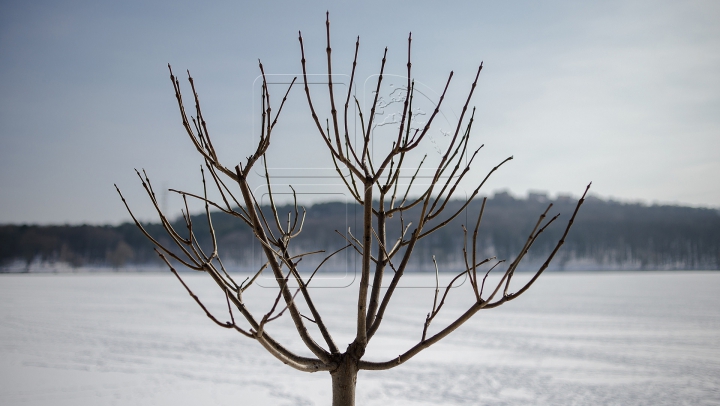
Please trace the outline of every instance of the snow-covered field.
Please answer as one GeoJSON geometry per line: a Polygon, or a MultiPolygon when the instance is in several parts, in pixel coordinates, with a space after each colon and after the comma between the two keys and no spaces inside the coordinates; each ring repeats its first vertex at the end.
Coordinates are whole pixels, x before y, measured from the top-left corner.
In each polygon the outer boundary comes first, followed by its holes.
{"type": "MultiPolygon", "coordinates": [[[[481,312],[455,334],[390,372],[361,371],[358,378],[358,405],[720,405],[720,272],[648,273],[585,273],[544,275],[526,295],[500,308],[481,312]]],[[[282,365],[251,340],[213,325],[171,274],[125,274],[39,275],[0,275],[0,405],[324,405],[330,402],[330,378],[328,373],[304,374],[282,365]]],[[[368,348],[367,359],[384,360],[395,356],[419,340],[424,317],[432,305],[432,288],[407,288],[399,290],[384,324],[368,348]]],[[[342,348],[351,340],[356,284],[352,278],[325,281],[326,285],[352,284],[346,288],[313,289],[315,300],[342,348]]],[[[184,277],[220,319],[228,319],[224,297],[202,275],[190,274],[184,277]]],[[[452,299],[431,327],[437,329],[467,307],[469,286],[453,289],[452,299]]],[[[267,331],[288,346],[304,353],[286,316],[270,324],[267,331]]],[[[258,318],[269,309],[276,291],[257,287],[245,300],[254,304],[258,318]]],[[[430,275],[409,275],[407,286],[434,286],[434,277],[430,275]]]]}

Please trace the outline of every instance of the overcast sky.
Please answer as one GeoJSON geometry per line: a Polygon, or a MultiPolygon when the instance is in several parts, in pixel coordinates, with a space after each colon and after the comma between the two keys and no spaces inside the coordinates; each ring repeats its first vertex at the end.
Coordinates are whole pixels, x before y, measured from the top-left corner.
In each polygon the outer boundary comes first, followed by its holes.
{"type": "MultiPolygon", "coordinates": [[[[359,73],[355,91],[361,101],[367,92],[365,79],[376,73],[384,46],[389,46],[387,73],[404,75],[408,32],[413,34],[413,75],[429,97],[440,92],[451,69],[456,73],[443,110],[446,126],[435,135],[438,141],[460,110],[478,63],[485,63],[472,105],[478,107],[473,137],[486,145],[472,171],[475,180],[508,155],[515,158],[494,177],[484,193],[505,189],[521,197],[530,190],[579,195],[590,180],[595,194],[627,201],[720,207],[720,3],[713,1],[494,1],[442,2],[434,1],[263,2],[95,1],[3,1],[0,5],[0,223],[116,223],[129,219],[112,185],[117,182],[143,219],[154,218],[132,168],[146,168],[157,188],[174,187],[200,191],[199,160],[182,128],[167,71],[170,62],[177,73],[190,69],[196,81],[210,130],[227,166],[233,166],[249,154],[256,120],[258,57],[280,83],[301,71],[297,32],[303,30],[311,73],[324,73],[324,11],[331,13],[335,73],[349,73],[356,34],[361,38],[359,73]]],[[[304,168],[323,165],[325,153],[310,123],[300,86],[292,92],[270,154],[273,168],[304,168]]],[[[308,201],[334,198],[332,193],[303,196],[308,201]]],[[[281,98],[279,86],[273,87],[274,102],[281,98]]]]}

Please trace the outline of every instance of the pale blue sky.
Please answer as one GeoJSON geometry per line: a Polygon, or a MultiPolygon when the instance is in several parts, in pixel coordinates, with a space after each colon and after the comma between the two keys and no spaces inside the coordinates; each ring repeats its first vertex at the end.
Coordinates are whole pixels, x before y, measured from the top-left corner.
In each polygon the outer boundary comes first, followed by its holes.
{"type": "MultiPolygon", "coordinates": [[[[250,154],[254,114],[253,93],[259,57],[268,73],[291,75],[300,72],[297,30],[303,30],[311,73],[324,73],[324,12],[331,12],[336,73],[349,73],[355,35],[361,36],[358,94],[366,77],[376,73],[383,47],[389,46],[388,73],[404,74],[407,32],[413,31],[413,76],[431,92],[440,90],[450,70],[456,73],[444,111],[448,117],[459,111],[470,79],[481,60],[485,65],[473,104],[478,108],[474,137],[486,146],[472,176],[478,177],[509,154],[516,157],[489,183],[486,193],[505,188],[520,196],[532,189],[579,195],[590,180],[597,195],[625,200],[720,207],[720,10],[720,3],[712,1],[600,1],[433,2],[429,1],[319,2],[48,1],[0,3],[0,223],[115,223],[128,219],[112,185],[117,182],[145,220],[153,217],[132,168],[146,168],[156,185],[199,190],[198,159],[182,130],[166,68],[168,61],[178,73],[190,68],[196,80],[211,131],[228,166],[250,154]]],[[[309,118],[300,88],[292,94],[278,134],[303,132],[309,118]]],[[[270,150],[280,163],[299,155],[297,166],[312,165],[322,150],[304,140],[296,146],[270,150]]]]}

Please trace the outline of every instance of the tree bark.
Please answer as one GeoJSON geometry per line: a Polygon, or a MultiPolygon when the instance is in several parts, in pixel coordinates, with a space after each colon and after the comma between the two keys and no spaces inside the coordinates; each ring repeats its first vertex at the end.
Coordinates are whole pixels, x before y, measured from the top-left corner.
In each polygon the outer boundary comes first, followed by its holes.
{"type": "Polygon", "coordinates": [[[337,369],[331,372],[332,382],[332,406],[355,406],[355,393],[358,368],[357,362],[349,355],[345,354],[337,369]]]}

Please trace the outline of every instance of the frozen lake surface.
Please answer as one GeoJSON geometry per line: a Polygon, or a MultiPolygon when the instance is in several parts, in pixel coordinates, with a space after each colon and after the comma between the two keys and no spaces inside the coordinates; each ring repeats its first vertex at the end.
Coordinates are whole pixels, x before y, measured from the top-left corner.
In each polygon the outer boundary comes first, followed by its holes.
{"type": "MultiPolygon", "coordinates": [[[[546,273],[523,297],[500,308],[481,312],[449,337],[399,367],[388,371],[361,371],[358,378],[358,405],[720,405],[720,272],[644,273],[546,273]]],[[[325,405],[330,403],[330,377],[328,373],[305,374],[283,365],[252,340],[213,325],[170,273],[144,274],[0,275],[0,405],[325,405]]],[[[366,359],[386,361],[419,341],[425,316],[432,306],[432,289],[404,288],[397,293],[386,320],[368,349],[366,359]]],[[[357,285],[346,288],[313,289],[313,296],[341,349],[349,343],[355,325],[352,317],[357,285]]],[[[188,274],[185,279],[220,319],[228,319],[223,297],[204,275],[188,274]]],[[[434,332],[470,305],[469,285],[454,289],[451,299],[430,328],[434,332]]],[[[305,354],[286,314],[267,328],[277,340],[305,354]]],[[[245,301],[256,304],[255,313],[258,318],[269,309],[277,291],[257,287],[245,301]]],[[[433,286],[432,275],[408,275],[407,286],[433,286]]]]}

